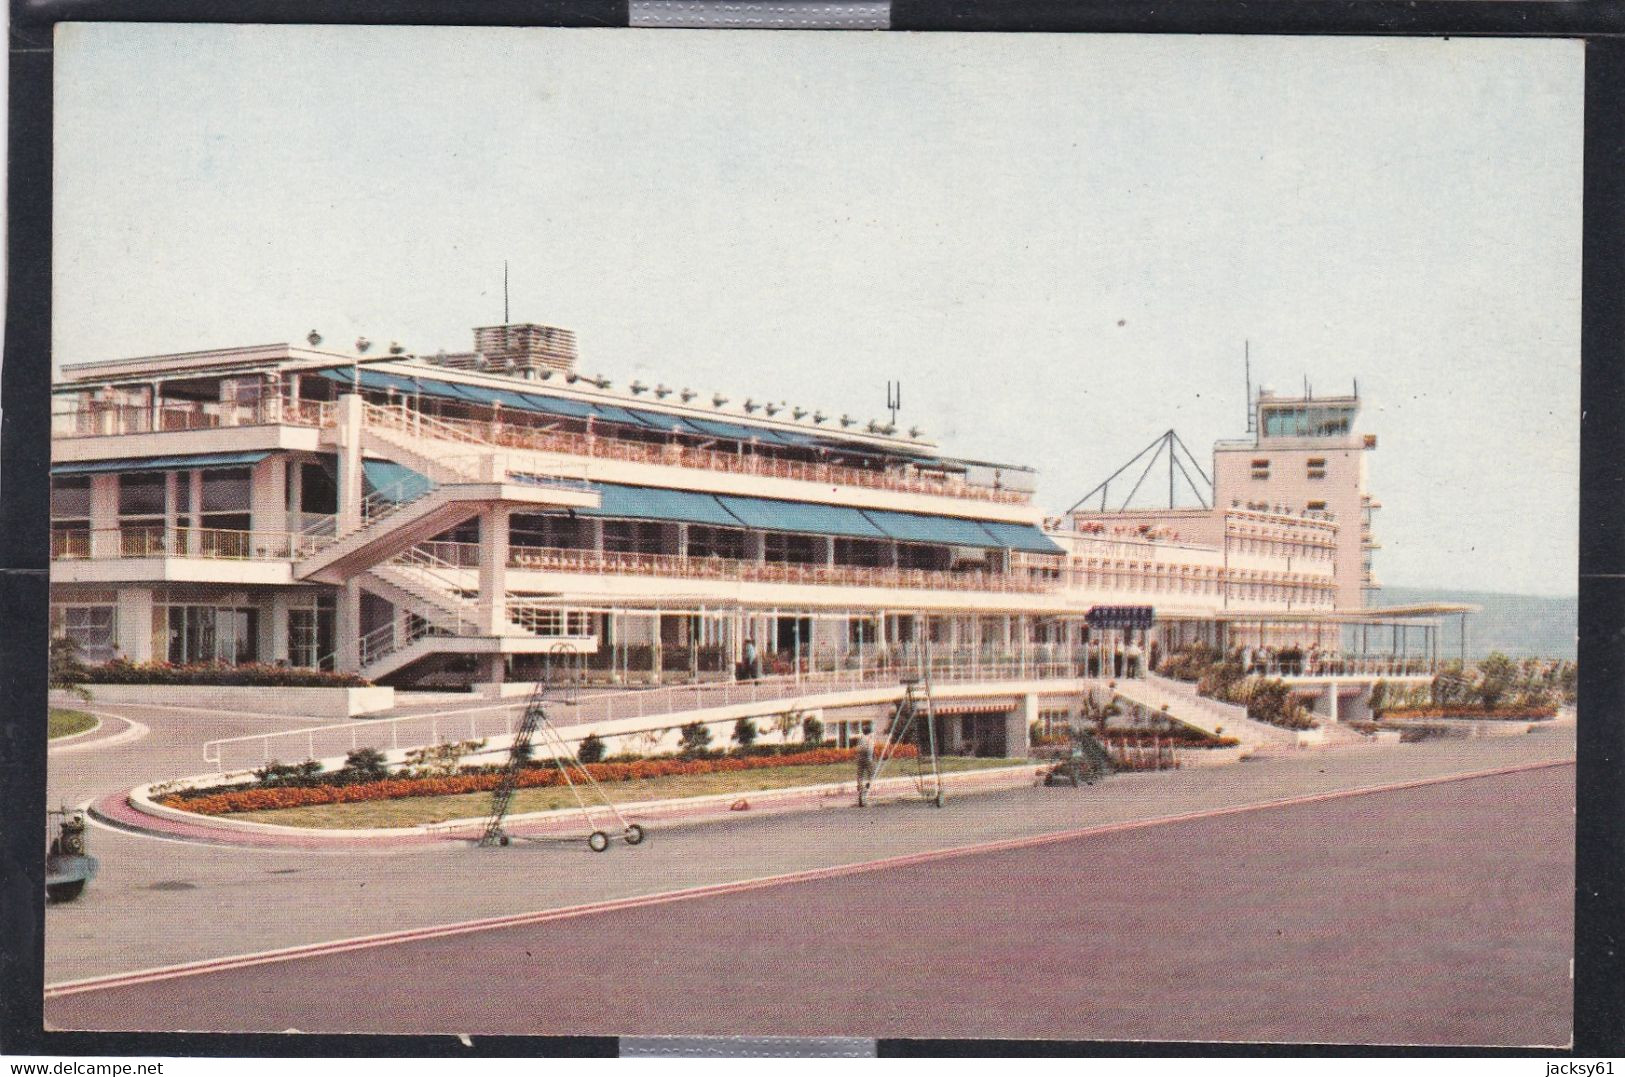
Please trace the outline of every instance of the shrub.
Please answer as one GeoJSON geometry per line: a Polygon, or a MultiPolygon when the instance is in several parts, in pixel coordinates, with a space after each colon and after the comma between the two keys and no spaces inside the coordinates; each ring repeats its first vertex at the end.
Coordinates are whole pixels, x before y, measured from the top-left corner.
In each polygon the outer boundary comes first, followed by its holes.
{"type": "Polygon", "coordinates": [[[1495,708],[1511,690],[1517,675],[1517,668],[1509,658],[1500,652],[1495,652],[1478,664],[1479,682],[1477,686],[1478,701],[1487,708],[1495,708]]]}
{"type": "Polygon", "coordinates": [[[79,646],[76,640],[66,636],[51,638],[49,646],[49,688],[70,691],[80,699],[89,700],[91,694],[83,686],[89,672],[81,660],[79,646]]]}
{"type": "Polygon", "coordinates": [[[709,745],[712,738],[709,728],[703,723],[699,721],[693,721],[682,726],[680,733],[680,743],[682,755],[691,755],[704,751],[709,745]]]}
{"type": "Polygon", "coordinates": [[[596,733],[590,733],[579,743],[576,755],[577,759],[583,764],[595,764],[602,761],[606,753],[605,745],[602,739],[598,737],[596,733]]]}
{"type": "Polygon", "coordinates": [[[405,760],[412,774],[447,775],[456,773],[465,755],[477,751],[485,745],[485,740],[468,740],[459,742],[444,742],[416,749],[408,753],[405,760]]]}
{"type": "Polygon", "coordinates": [[[175,665],[165,662],[134,663],[123,659],[115,659],[107,663],[86,668],[85,682],[95,684],[248,686],[255,687],[365,687],[372,683],[356,674],[263,664],[228,665],[211,663],[205,664],[175,665]]]}
{"type": "Polygon", "coordinates": [[[387,764],[384,754],[375,747],[362,747],[349,752],[338,774],[342,780],[349,782],[366,782],[380,780],[387,775],[387,764]]]}
{"type": "Polygon", "coordinates": [[[732,736],[732,740],[740,745],[741,749],[748,751],[755,742],[758,736],[758,729],[754,720],[748,717],[741,717],[736,722],[732,736]]]}
{"type": "Polygon", "coordinates": [[[824,725],[817,717],[809,716],[802,720],[801,728],[803,742],[808,745],[817,746],[823,742],[824,725]]]}
{"type": "Polygon", "coordinates": [[[273,760],[253,772],[255,777],[262,787],[307,786],[318,784],[318,777],[322,772],[322,765],[313,759],[296,764],[284,764],[279,761],[273,760]]]}

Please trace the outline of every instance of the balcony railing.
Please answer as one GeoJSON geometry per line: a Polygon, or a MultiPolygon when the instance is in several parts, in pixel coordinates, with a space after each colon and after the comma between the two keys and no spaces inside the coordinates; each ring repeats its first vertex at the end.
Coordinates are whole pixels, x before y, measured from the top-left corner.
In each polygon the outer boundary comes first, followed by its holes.
{"type": "Polygon", "coordinates": [[[253,403],[185,402],[162,402],[157,406],[94,403],[77,409],[54,410],[52,416],[52,437],[67,438],[280,424],[319,427],[332,424],[335,406],[332,402],[291,399],[279,396],[270,396],[253,403]]]}
{"type": "Polygon", "coordinates": [[[259,531],[151,526],[127,526],[122,528],[61,530],[52,532],[52,560],[91,560],[145,558],[191,558],[241,560],[283,560],[305,556],[332,537],[279,531],[259,531]]]}
{"type": "Polygon", "coordinates": [[[898,568],[753,561],[717,558],[634,553],[601,553],[555,549],[510,548],[509,567],[529,570],[596,574],[656,576],[784,584],[925,589],[1011,593],[1052,593],[1060,588],[1056,581],[1036,580],[1012,574],[981,572],[955,572],[898,568]]]}

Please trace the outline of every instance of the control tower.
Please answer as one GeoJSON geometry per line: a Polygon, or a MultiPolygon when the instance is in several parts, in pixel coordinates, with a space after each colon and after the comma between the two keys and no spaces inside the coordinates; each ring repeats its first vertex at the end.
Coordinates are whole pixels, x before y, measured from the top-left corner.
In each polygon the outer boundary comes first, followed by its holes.
{"type": "Polygon", "coordinates": [[[1371,572],[1371,552],[1378,548],[1371,531],[1371,516],[1380,506],[1367,491],[1366,453],[1376,448],[1376,435],[1355,432],[1360,406],[1359,395],[1282,397],[1260,388],[1252,406],[1251,439],[1219,441],[1214,450],[1214,495],[1216,507],[1328,515],[1339,524],[1335,559],[1336,605],[1341,609],[1367,606],[1370,593],[1381,586],[1371,572]]]}

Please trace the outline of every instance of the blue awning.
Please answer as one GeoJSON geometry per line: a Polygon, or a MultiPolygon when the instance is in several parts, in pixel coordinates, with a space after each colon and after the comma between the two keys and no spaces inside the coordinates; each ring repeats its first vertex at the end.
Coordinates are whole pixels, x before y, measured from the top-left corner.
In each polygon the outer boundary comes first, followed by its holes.
{"type": "Polygon", "coordinates": [[[270,455],[269,451],[159,456],[140,458],[131,458],[52,464],[51,475],[68,475],[125,472],[154,471],[247,466],[257,463],[270,455]]]}
{"type": "Polygon", "coordinates": [[[927,515],[870,509],[864,509],[864,513],[885,535],[899,541],[930,543],[985,548],[1002,547],[1001,543],[975,521],[952,517],[927,515]]]}
{"type": "Polygon", "coordinates": [[[1066,552],[1034,525],[979,520],[980,526],[1003,546],[1010,549],[1043,554],[1062,554],[1066,552]]]}
{"type": "Polygon", "coordinates": [[[596,414],[593,406],[585,402],[570,399],[530,393],[521,393],[532,411],[575,418],[585,418],[596,414]]]}
{"type": "Polygon", "coordinates": [[[702,433],[712,436],[742,441],[773,442],[779,441],[770,430],[726,421],[697,417],[685,420],[702,433]]]}
{"type": "Polygon", "coordinates": [[[425,493],[432,487],[431,481],[421,474],[400,464],[382,460],[364,460],[362,466],[364,487],[367,494],[377,494],[390,502],[399,503],[413,500],[425,493]]]}
{"type": "Polygon", "coordinates": [[[786,531],[871,539],[883,539],[887,536],[863,515],[862,511],[849,507],[717,494],[717,500],[747,527],[765,530],[786,531]]]}
{"type": "Polygon", "coordinates": [[[675,431],[680,433],[693,434],[701,432],[695,425],[683,417],[667,413],[655,412],[637,408],[622,409],[650,428],[667,433],[675,431]]]}
{"type": "Polygon", "coordinates": [[[594,487],[601,495],[601,505],[596,508],[584,508],[573,510],[580,515],[693,523],[737,528],[740,522],[721,507],[713,495],[687,491],[595,482],[594,487]]]}

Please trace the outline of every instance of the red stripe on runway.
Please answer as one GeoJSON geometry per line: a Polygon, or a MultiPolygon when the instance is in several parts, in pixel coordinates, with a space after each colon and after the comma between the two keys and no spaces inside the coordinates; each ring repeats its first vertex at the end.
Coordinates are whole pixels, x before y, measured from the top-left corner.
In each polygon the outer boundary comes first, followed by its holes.
{"type": "Polygon", "coordinates": [[[46,999],[82,993],[390,945],[517,926],[526,926],[602,913],[866,873],[945,859],[1031,847],[1158,826],[1484,778],[1576,764],[1573,760],[1543,762],[1343,790],[1337,790],[1253,803],[947,848],[718,884],[713,884],[606,901],[304,945],[50,985],[43,994],[46,999]]]}

